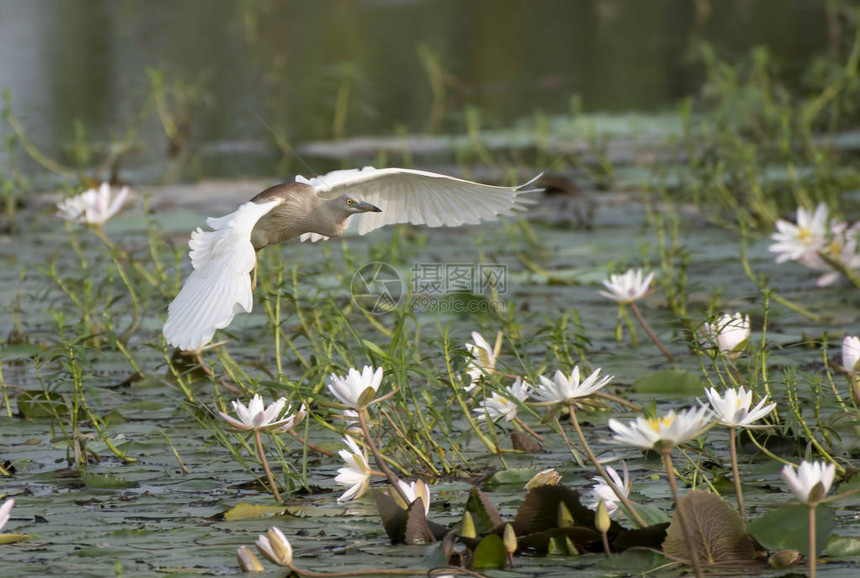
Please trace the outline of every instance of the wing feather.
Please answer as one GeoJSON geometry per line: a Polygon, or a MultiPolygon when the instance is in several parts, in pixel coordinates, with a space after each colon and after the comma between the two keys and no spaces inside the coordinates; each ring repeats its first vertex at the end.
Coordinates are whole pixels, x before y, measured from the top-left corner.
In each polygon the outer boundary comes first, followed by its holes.
{"type": "Polygon", "coordinates": [[[509,216],[531,203],[522,195],[542,189],[525,189],[542,175],[518,187],[506,187],[487,185],[432,172],[397,168],[376,169],[371,166],[360,169],[335,171],[312,179],[297,176],[296,181],[314,186],[320,198],[329,199],[348,193],[381,208],[382,213],[365,213],[353,216],[353,222],[357,221],[359,234],[363,235],[385,225],[399,223],[424,224],[431,227],[454,226],[495,220],[500,216],[509,216]]]}
{"type": "Polygon", "coordinates": [[[251,240],[251,233],[258,220],[283,201],[278,199],[264,203],[246,202],[234,212],[223,217],[207,219],[207,223],[213,230],[208,232],[198,228],[192,235],[189,244],[193,269],[180,292],[168,307],[168,316],[162,332],[168,344],[184,350],[198,350],[211,340],[216,330],[228,326],[237,313],[252,311],[253,301],[250,274],[256,264],[256,255],[251,240]]]}

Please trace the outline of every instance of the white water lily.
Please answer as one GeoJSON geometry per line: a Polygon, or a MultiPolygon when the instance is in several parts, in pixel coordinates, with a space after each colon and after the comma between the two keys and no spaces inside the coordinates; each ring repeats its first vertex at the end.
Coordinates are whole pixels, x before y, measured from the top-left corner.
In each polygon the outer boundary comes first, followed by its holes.
{"type": "Polygon", "coordinates": [[[429,513],[430,503],[430,490],[428,484],[421,480],[412,481],[408,483],[398,479],[397,482],[398,486],[408,500],[408,504],[404,502],[401,493],[389,487],[388,493],[401,507],[405,509],[419,498],[421,498],[425,516],[429,513]]]}
{"type": "Polygon", "coordinates": [[[465,348],[470,356],[465,373],[471,377],[470,385],[466,387],[466,391],[471,391],[477,386],[477,382],[485,376],[495,373],[495,368],[502,342],[502,334],[499,330],[496,337],[496,340],[492,348],[488,342],[479,332],[472,332],[471,336],[474,342],[464,344],[465,348]]]}
{"type": "Polygon", "coordinates": [[[517,416],[518,405],[514,400],[525,401],[531,392],[532,386],[521,378],[517,377],[513,384],[506,387],[509,397],[503,396],[495,392],[492,393],[491,397],[480,402],[479,406],[473,410],[478,421],[483,421],[488,418],[494,422],[502,418],[508,421],[514,420],[517,416]]]}
{"type": "Polygon", "coordinates": [[[581,380],[579,367],[575,366],[569,377],[565,376],[559,369],[555,374],[552,380],[540,375],[540,382],[531,397],[540,405],[569,404],[572,400],[589,396],[609,383],[614,376],[608,376],[600,377],[601,368],[596,369],[586,379],[581,380]]]}
{"type": "Polygon", "coordinates": [[[749,315],[744,316],[740,313],[719,315],[713,323],[704,323],[702,329],[709,343],[715,344],[720,353],[727,354],[738,352],[745,347],[749,339],[751,332],[749,315]]]}
{"type": "Polygon", "coordinates": [[[338,452],[346,464],[346,466],[338,469],[338,474],[335,478],[335,482],[350,488],[338,498],[338,502],[349,501],[360,497],[367,491],[372,471],[368,463],[368,458],[366,452],[362,450],[354,439],[348,436],[342,439],[349,448],[338,452]]]}
{"type": "Polygon", "coordinates": [[[293,415],[288,415],[280,420],[287,399],[282,397],[266,407],[262,397],[256,393],[247,406],[237,400],[232,402],[233,407],[239,419],[234,418],[224,413],[219,411],[219,415],[233,427],[239,430],[257,430],[290,429],[299,423],[304,417],[306,409],[304,405],[293,415]]]}
{"type": "Polygon", "coordinates": [[[560,481],[562,476],[553,468],[548,468],[550,469],[543,470],[534,475],[524,486],[526,490],[545,485],[557,485],[560,481]]]}
{"type": "Polygon", "coordinates": [[[0,531],[8,521],[10,517],[12,509],[15,503],[15,500],[10,498],[5,501],[0,508],[0,531]]]}
{"type": "Polygon", "coordinates": [[[705,390],[712,409],[720,424],[732,427],[750,428],[755,422],[768,415],[776,407],[776,403],[766,404],[768,395],[764,396],[754,408],[750,409],[752,401],[752,391],[741,386],[737,388],[728,388],[722,396],[714,387],[705,390]]]}
{"type": "Polygon", "coordinates": [[[662,417],[648,418],[640,417],[626,425],[615,419],[610,419],[607,424],[615,433],[612,440],[614,443],[647,449],[664,450],[698,437],[710,424],[711,418],[711,411],[706,405],[678,412],[671,410],[662,417]]]}
{"type": "Polygon", "coordinates": [[[776,262],[781,263],[787,261],[800,261],[814,256],[827,245],[827,237],[830,226],[828,208],[821,202],[813,212],[802,208],[797,208],[797,224],[782,220],[776,222],[777,232],[770,237],[776,242],[769,247],[769,251],[776,254],[776,262]]]}
{"type": "Polygon", "coordinates": [[[843,340],[841,349],[842,359],[842,366],[845,371],[850,374],[857,374],[860,370],[860,339],[856,336],[846,336],[843,340]]]}
{"type": "Polygon", "coordinates": [[[332,372],[328,390],[343,404],[354,409],[361,409],[369,400],[361,399],[369,395],[364,392],[370,389],[375,393],[380,386],[383,375],[383,369],[365,366],[360,373],[355,368],[350,368],[346,376],[338,376],[332,372]]]}
{"type": "MultiPolygon", "coordinates": [[[[619,498],[613,489],[606,482],[601,476],[596,476],[591,479],[598,483],[594,485],[591,490],[593,499],[587,506],[595,511],[600,501],[603,500],[611,517],[619,508],[619,498]]],[[[629,479],[628,471],[625,464],[623,470],[624,474],[623,479],[614,468],[606,465],[605,469],[613,484],[623,496],[629,497],[632,486],[629,479]]]]}
{"type": "Polygon", "coordinates": [[[90,189],[76,196],[63,200],[57,204],[58,211],[57,216],[69,221],[82,224],[101,225],[117,214],[122,208],[129,194],[129,187],[123,187],[116,196],[112,198],[112,190],[109,183],[104,182],[98,190],[90,189]]]}
{"type": "Polygon", "coordinates": [[[808,505],[814,505],[820,502],[829,491],[835,476],[835,464],[820,461],[812,462],[802,461],[797,469],[792,465],[785,465],[782,471],[783,477],[791,490],[801,503],[808,505]]]}
{"type": "Polygon", "coordinates": [[[283,566],[288,566],[292,564],[293,556],[293,552],[292,547],[289,541],[279,528],[273,526],[265,534],[261,534],[256,542],[257,550],[273,563],[283,566]]]}
{"type": "Polygon", "coordinates": [[[608,291],[600,291],[601,295],[620,304],[630,303],[639,299],[649,294],[650,285],[654,277],[653,271],[643,278],[643,271],[630,269],[623,274],[611,274],[609,280],[602,281],[608,291]]]}

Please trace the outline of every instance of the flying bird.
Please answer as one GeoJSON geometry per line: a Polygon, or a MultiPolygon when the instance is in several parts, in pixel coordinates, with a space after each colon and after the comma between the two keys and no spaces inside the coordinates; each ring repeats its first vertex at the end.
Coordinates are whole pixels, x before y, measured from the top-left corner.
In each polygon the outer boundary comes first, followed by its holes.
{"type": "Polygon", "coordinates": [[[346,226],[357,226],[358,234],[362,235],[388,224],[407,223],[432,227],[477,224],[513,214],[531,202],[522,195],[542,189],[526,189],[542,175],[518,187],[491,186],[431,172],[398,168],[377,169],[367,166],[362,169],[340,170],[309,179],[296,175],[295,181],[279,184],[266,189],[228,215],[206,221],[212,231],[197,230],[192,233],[189,245],[193,270],[179,293],[169,306],[163,334],[168,344],[185,351],[198,351],[212,339],[216,330],[227,327],[238,313],[252,311],[252,295],[256,282],[256,253],[264,247],[294,238],[304,241],[317,241],[340,236],[346,226]]]}

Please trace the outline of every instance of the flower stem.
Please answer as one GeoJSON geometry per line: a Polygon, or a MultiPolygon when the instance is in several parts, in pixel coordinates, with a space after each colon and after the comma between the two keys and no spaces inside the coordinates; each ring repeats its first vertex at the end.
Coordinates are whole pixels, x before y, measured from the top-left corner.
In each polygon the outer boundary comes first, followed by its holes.
{"type": "Polygon", "coordinates": [[[274,497],[277,502],[281,501],[280,495],[267,461],[263,448],[261,438],[261,434],[259,429],[255,427],[254,432],[255,440],[259,458],[263,466],[274,497]]]}
{"type": "Polygon", "coordinates": [[[368,413],[366,407],[357,408],[357,413],[361,429],[367,445],[370,449],[374,456],[378,465],[387,478],[391,486],[396,490],[403,500],[406,505],[412,502],[402,489],[398,483],[398,479],[390,469],[374,443],[367,424],[368,413]]]}
{"type": "Polygon", "coordinates": [[[816,541],[816,517],[815,515],[817,503],[809,504],[809,550],[808,554],[809,566],[809,578],[815,578],[816,574],[817,558],[817,554],[816,550],[817,546],[816,541]]]}
{"type": "Polygon", "coordinates": [[[690,528],[687,522],[685,508],[683,508],[674,472],[674,468],[671,457],[671,453],[672,447],[662,450],[662,455],[665,468],[667,472],[667,476],[676,506],[676,510],[678,515],[678,519],[685,542],[690,560],[691,565],[697,578],[702,578],[702,572],[693,538],[690,532],[690,528]]]}
{"type": "Polygon", "coordinates": [[[630,501],[611,479],[594,454],[584,436],[577,418],[575,408],[573,403],[571,403],[569,409],[572,424],[582,445],[586,455],[606,483],[613,491],[633,518],[636,524],[641,528],[647,527],[647,523],[643,520],[641,516],[632,506],[630,501]]]}
{"type": "Polygon", "coordinates": [[[742,488],[738,464],[736,444],[736,426],[729,426],[729,446],[733,479],[736,496],[738,512],[743,522],[746,522],[745,510],[744,505],[742,488]]]}
{"type": "Polygon", "coordinates": [[[662,343],[641,314],[635,302],[630,302],[629,304],[638,322],[639,322],[643,329],[649,337],[668,360],[674,362],[675,358],[662,343]]]}

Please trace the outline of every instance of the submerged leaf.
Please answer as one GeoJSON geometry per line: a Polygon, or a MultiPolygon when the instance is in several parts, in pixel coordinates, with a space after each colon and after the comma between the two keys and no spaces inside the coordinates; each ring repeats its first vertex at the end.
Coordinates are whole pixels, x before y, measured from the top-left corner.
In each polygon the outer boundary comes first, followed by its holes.
{"type": "Polygon", "coordinates": [[[707,564],[716,565],[735,562],[748,562],[756,558],[755,544],[744,528],[744,524],[736,510],[718,496],[704,491],[692,490],[682,499],[671,521],[663,547],[663,551],[669,558],[689,559],[685,537],[678,518],[682,509],[685,513],[690,532],[700,561],[707,564]]]}

